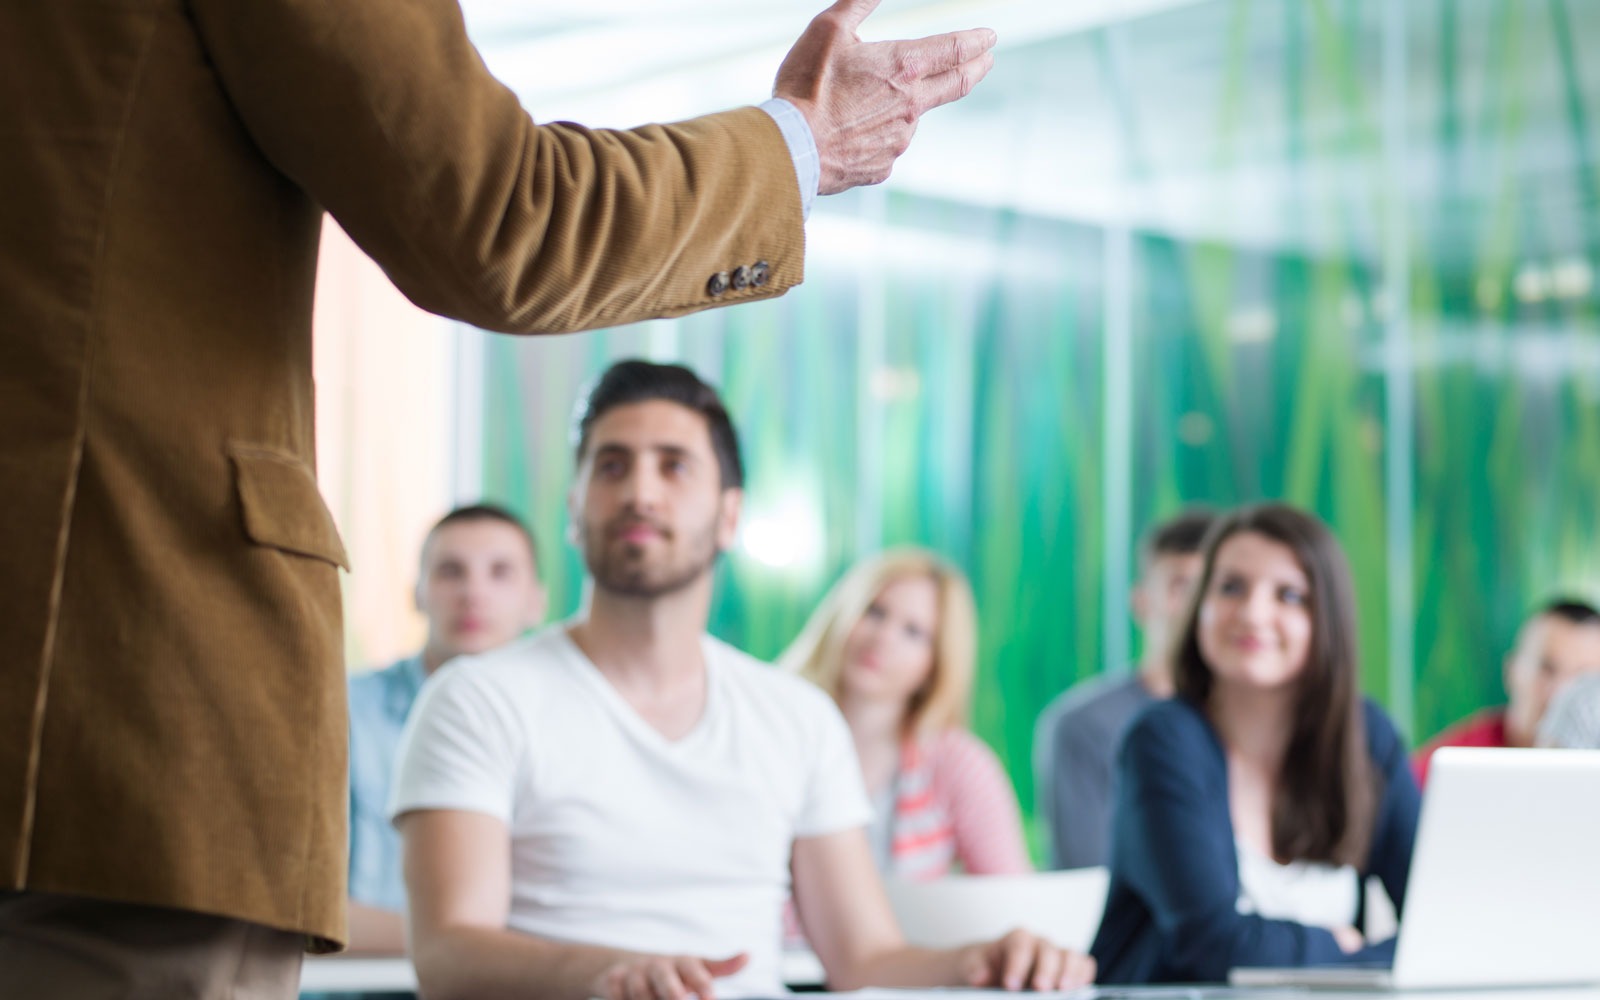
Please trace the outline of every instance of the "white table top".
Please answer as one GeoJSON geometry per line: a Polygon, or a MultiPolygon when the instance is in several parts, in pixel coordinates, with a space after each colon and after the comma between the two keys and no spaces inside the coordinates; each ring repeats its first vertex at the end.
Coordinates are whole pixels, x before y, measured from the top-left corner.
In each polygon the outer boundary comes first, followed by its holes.
{"type": "Polygon", "coordinates": [[[396,992],[415,991],[417,987],[415,972],[409,959],[404,957],[349,957],[335,956],[308,956],[302,963],[300,990],[308,992],[396,992]]]}
{"type": "MultiPolygon", "coordinates": [[[[1104,987],[1054,995],[1075,1000],[1380,1000],[1591,1000],[1600,1000],[1600,983],[1591,986],[1447,991],[1361,991],[1309,990],[1302,988],[1204,986],[1104,987]]],[[[318,956],[304,959],[300,989],[309,992],[403,992],[416,990],[415,971],[406,957],[364,957],[318,956]]],[[[951,993],[960,993],[963,1000],[1010,999],[1018,995],[987,991],[945,990],[888,990],[874,989],[839,995],[858,1000],[951,1000],[951,993]]],[[[785,952],[782,969],[785,982],[793,986],[818,984],[821,980],[822,966],[811,952],[785,952]]]]}
{"type": "MultiPolygon", "coordinates": [[[[351,957],[335,956],[309,956],[303,961],[300,989],[307,992],[395,992],[414,991],[417,987],[415,972],[407,957],[351,957]]],[[[819,985],[823,979],[823,969],[815,955],[808,951],[787,951],[783,957],[781,971],[784,982],[792,986],[819,985]]]]}

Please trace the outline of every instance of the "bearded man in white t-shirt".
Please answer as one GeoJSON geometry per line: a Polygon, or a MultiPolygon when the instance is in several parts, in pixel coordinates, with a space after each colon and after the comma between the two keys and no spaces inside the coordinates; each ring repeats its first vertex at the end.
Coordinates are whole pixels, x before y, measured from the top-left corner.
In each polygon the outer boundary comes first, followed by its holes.
{"type": "Polygon", "coordinates": [[[742,471],[734,429],[716,393],[686,368],[626,360],[607,370],[588,396],[577,427],[577,477],[569,499],[573,531],[593,580],[586,611],[572,621],[501,649],[443,668],[425,686],[407,727],[390,811],[404,838],[413,955],[422,991],[431,998],[666,1000],[780,994],[781,910],[790,892],[831,987],[964,985],[1046,989],[1073,988],[1093,979],[1093,961],[1018,930],[994,942],[940,952],[906,946],[882,890],[864,831],[870,814],[847,728],[825,694],[706,635],[714,561],[734,540],[742,496],[742,471]]]}

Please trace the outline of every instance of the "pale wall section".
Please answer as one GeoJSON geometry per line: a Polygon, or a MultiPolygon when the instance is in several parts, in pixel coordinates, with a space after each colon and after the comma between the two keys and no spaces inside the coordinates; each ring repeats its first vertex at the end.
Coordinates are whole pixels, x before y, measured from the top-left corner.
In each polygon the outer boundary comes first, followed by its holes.
{"type": "Polygon", "coordinates": [[[322,491],[342,533],[354,571],[344,577],[347,667],[354,672],[384,664],[419,649],[426,629],[412,599],[420,544],[428,527],[451,505],[450,454],[452,432],[454,337],[451,324],[412,305],[329,217],[324,225],[314,318],[318,469],[322,491]]]}

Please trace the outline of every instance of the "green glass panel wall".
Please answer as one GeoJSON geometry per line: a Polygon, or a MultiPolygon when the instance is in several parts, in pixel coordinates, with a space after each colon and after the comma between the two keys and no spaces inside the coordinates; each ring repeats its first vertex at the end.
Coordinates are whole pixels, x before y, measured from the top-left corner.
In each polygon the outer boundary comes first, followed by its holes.
{"type": "Polygon", "coordinates": [[[582,565],[564,537],[570,411],[583,383],[617,356],[681,358],[720,386],[742,432],[749,479],[746,516],[789,532],[789,548],[763,559],[741,547],[720,566],[712,631],[764,658],[778,654],[840,571],[875,547],[913,541],[942,551],[971,574],[983,617],[974,728],[1001,753],[1030,811],[1032,721],[1048,698],[1083,676],[1123,668],[1138,649],[1116,567],[1130,565],[1141,532],[1182,505],[1283,498],[1318,511],[1345,541],[1360,591],[1364,685],[1418,738],[1500,697],[1499,663],[1526,608],[1554,591],[1600,592],[1600,176],[1600,69],[1580,55],[1600,39],[1600,4],[1487,0],[1231,2],[1198,3],[1086,33],[1007,49],[971,113],[1016,145],[972,151],[999,171],[1025,159],[1041,134],[1083,129],[1087,105],[1116,151],[1118,211],[1041,211],[1024,190],[1005,203],[948,192],[868,191],[818,202],[810,231],[836,237],[810,252],[806,284],[779,301],[576,337],[490,341],[485,374],[485,491],[529,513],[545,543],[543,566],[558,614],[577,607],[582,565]],[[1125,336],[1126,367],[1108,347],[1108,329],[1125,336]]]}

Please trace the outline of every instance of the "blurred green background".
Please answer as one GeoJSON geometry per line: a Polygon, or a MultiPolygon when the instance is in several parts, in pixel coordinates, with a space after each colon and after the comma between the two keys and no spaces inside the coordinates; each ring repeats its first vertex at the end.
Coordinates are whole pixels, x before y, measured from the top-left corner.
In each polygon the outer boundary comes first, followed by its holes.
{"type": "Polygon", "coordinates": [[[1146,15],[1011,35],[991,76],[967,102],[931,114],[889,186],[818,201],[810,220],[807,282],[782,300],[567,339],[483,339],[483,492],[529,514],[543,539],[554,614],[569,614],[580,600],[581,562],[564,538],[571,410],[584,382],[618,356],[681,359],[720,386],[740,428],[750,476],[744,540],[721,567],[711,630],[764,659],[784,648],[826,587],[857,557],[891,543],[918,542],[943,552],[971,574],[983,621],[974,728],[1000,752],[1031,815],[1031,727],[1043,704],[1078,679],[1127,666],[1140,652],[1126,601],[1140,533],[1184,504],[1281,498],[1316,510],[1338,530],[1358,576],[1365,686],[1416,740],[1501,697],[1499,663],[1526,608],[1555,591],[1600,595],[1600,171],[1600,64],[1581,55],[1600,42],[1600,4],[1579,0],[1237,0],[1149,5],[1146,15]]]}

